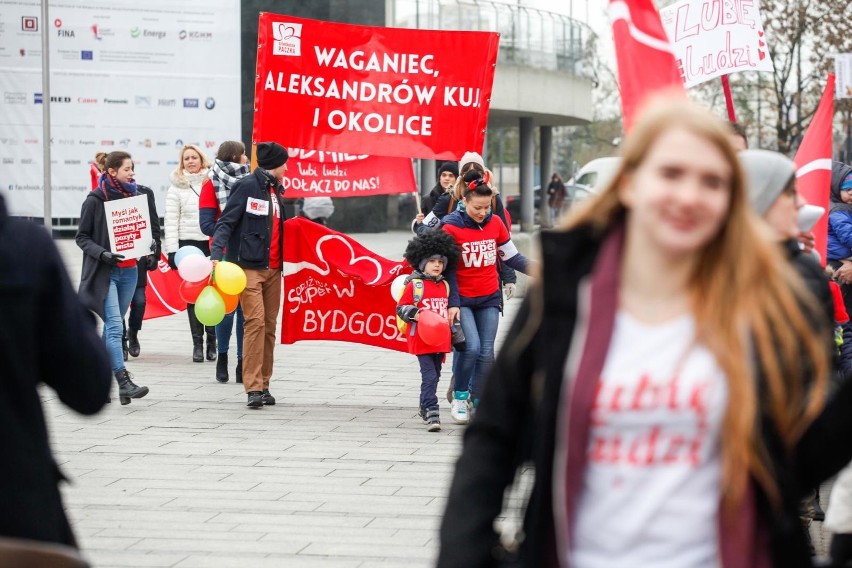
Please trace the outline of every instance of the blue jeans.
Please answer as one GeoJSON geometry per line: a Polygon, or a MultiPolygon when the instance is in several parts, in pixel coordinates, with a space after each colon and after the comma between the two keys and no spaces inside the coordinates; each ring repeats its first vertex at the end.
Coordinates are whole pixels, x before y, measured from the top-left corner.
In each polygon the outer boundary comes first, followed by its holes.
{"type": "Polygon", "coordinates": [[[123,357],[122,342],[124,319],[136,287],[137,277],[137,267],[120,268],[116,266],[111,269],[109,287],[104,302],[105,317],[103,335],[108,352],[110,356],[113,371],[118,372],[125,368],[123,357]]]}
{"type": "Polygon", "coordinates": [[[217,342],[218,353],[227,353],[233,328],[234,316],[236,314],[237,357],[241,359],[243,352],[244,316],[241,305],[238,305],[234,312],[226,314],[221,322],[215,326],[215,330],[217,342]]]}
{"type": "Polygon", "coordinates": [[[437,353],[433,354],[425,354],[417,355],[420,368],[421,376],[420,409],[425,409],[438,406],[437,391],[437,387],[440,377],[442,364],[444,357],[444,353],[437,353]]]}
{"type": "Polygon", "coordinates": [[[478,399],[484,383],[484,378],[494,360],[494,347],[499,319],[499,309],[495,307],[472,308],[466,307],[460,307],[460,320],[466,343],[466,351],[460,352],[455,352],[453,365],[455,385],[454,390],[459,391],[469,391],[472,399],[478,399]]]}

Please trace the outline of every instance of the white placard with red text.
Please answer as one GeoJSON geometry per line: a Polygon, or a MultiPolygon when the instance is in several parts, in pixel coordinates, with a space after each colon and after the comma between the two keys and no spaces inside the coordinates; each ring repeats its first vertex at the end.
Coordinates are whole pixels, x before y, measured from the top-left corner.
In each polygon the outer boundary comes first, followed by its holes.
{"type": "Polygon", "coordinates": [[[152,254],[153,237],[151,229],[147,196],[140,195],[133,197],[104,202],[111,251],[124,256],[127,259],[135,259],[152,254]]]}
{"type": "Polygon", "coordinates": [[[680,69],[684,84],[688,88],[721,76],[744,71],[774,71],[758,6],[758,0],[682,0],[660,10],[660,17],[673,48],[676,61],[680,69]]]}

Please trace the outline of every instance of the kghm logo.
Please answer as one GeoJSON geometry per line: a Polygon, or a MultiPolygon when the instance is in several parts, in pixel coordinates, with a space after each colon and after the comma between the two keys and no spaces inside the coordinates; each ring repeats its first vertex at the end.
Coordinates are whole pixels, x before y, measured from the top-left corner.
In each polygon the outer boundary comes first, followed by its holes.
{"type": "Polygon", "coordinates": [[[272,22],[273,39],[273,55],[296,56],[301,56],[301,46],[302,24],[279,22],[272,22]]]}

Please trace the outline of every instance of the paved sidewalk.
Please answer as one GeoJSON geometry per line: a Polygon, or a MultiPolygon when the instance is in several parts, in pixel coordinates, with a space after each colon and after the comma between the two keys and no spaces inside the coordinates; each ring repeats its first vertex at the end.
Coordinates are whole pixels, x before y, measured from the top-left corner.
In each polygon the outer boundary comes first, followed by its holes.
{"type": "MultiPolygon", "coordinates": [[[[444,394],[450,373],[449,360],[439,387],[443,421],[441,433],[428,433],[417,416],[419,373],[414,356],[366,346],[326,341],[277,346],[275,371],[271,389],[279,404],[259,410],[247,410],[242,386],[232,381],[221,385],[214,380],[214,362],[192,363],[188,322],[184,314],[146,321],[140,334],[142,354],[127,363],[138,384],[150,386],[151,394],[124,407],[114,401],[95,417],[82,417],[62,406],[51,389],[42,390],[53,448],[64,472],[73,482],[62,487],[67,509],[84,554],[98,567],[285,567],[362,568],[370,566],[413,568],[433,566],[438,546],[437,532],[464,427],[452,424],[444,394]]],[[[389,258],[400,259],[410,233],[352,235],[368,248],[389,258]]],[[[59,240],[58,244],[76,287],[82,255],[73,240],[59,240]]],[[[828,535],[820,523],[813,523],[812,532],[818,552],[825,553],[828,535]]],[[[498,334],[498,344],[521,300],[510,300],[498,334]]],[[[823,506],[827,505],[829,482],[823,486],[823,506]]]]}
{"type": "MultiPolygon", "coordinates": [[[[350,568],[373,566],[415,568],[433,565],[438,546],[437,531],[464,428],[452,424],[444,394],[450,373],[447,364],[439,388],[443,420],[441,433],[428,433],[417,416],[419,375],[415,357],[372,347],[336,342],[308,342],[278,346],[271,390],[279,404],[259,410],[246,409],[243,387],[233,382],[235,351],[232,338],[231,382],[222,385],[214,380],[214,362],[192,363],[188,322],[184,313],[145,322],[140,333],[141,355],[127,363],[138,384],[150,387],[150,395],[123,407],[115,400],[95,417],[82,417],[64,407],[49,388],[43,391],[53,447],[64,473],[73,481],[63,487],[63,496],[82,549],[95,566],[182,567],[268,566],[350,568]]],[[[390,258],[400,259],[410,233],[354,235],[363,245],[390,258]]],[[[75,287],[78,281],[82,254],[71,239],[58,241],[75,287]]],[[[500,328],[504,331],[520,300],[512,300],[500,328]]]]}

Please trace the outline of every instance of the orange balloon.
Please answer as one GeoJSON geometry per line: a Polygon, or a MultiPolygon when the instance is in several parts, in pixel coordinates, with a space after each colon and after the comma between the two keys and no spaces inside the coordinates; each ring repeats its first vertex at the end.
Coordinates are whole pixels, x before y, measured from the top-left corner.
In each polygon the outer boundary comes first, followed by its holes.
{"type": "Polygon", "coordinates": [[[234,311],[238,307],[239,303],[239,295],[229,295],[219,292],[225,304],[225,313],[230,313],[234,311]]]}

